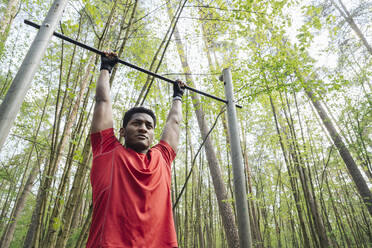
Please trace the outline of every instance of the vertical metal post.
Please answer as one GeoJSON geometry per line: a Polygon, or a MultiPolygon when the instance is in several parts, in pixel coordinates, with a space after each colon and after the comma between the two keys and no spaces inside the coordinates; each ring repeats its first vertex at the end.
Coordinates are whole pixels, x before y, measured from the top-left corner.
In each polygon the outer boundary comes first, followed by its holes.
{"type": "Polygon", "coordinates": [[[19,69],[0,107],[0,150],[5,142],[11,127],[15,119],[27,92],[30,87],[32,79],[40,64],[41,59],[44,55],[50,39],[57,25],[61,18],[68,0],[55,0],[48,12],[48,13],[28,52],[19,69]]]}
{"type": "Polygon", "coordinates": [[[248,205],[246,193],[244,168],[243,164],[238,127],[235,105],[234,101],[232,79],[231,75],[230,68],[227,68],[223,70],[222,78],[219,78],[224,81],[227,104],[227,108],[228,124],[230,141],[231,149],[231,154],[233,170],[234,186],[235,196],[235,200],[237,215],[238,228],[240,244],[240,248],[251,248],[252,246],[250,225],[249,218],[248,205]]]}

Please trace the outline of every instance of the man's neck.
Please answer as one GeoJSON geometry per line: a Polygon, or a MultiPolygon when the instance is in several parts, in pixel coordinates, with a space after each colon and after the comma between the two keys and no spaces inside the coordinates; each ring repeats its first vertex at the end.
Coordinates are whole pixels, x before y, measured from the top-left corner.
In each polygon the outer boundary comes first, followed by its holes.
{"type": "Polygon", "coordinates": [[[138,153],[145,154],[148,152],[149,148],[148,148],[144,150],[138,149],[132,147],[128,147],[130,146],[125,145],[126,148],[129,148],[134,151],[138,153]]]}

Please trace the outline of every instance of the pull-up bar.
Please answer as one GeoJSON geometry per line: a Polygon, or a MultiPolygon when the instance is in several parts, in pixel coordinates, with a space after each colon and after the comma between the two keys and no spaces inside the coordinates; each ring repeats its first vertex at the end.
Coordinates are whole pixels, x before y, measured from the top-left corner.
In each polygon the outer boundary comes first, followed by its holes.
{"type": "MultiPolygon", "coordinates": [[[[162,76],[150,71],[137,66],[127,62],[120,59],[117,62],[137,70],[145,73],[152,76],[173,84],[176,83],[175,81],[162,76]]],[[[93,52],[100,55],[104,55],[104,52],[72,39],[66,36],[56,32],[54,32],[53,35],[64,40],[74,44],[78,46],[93,52]]],[[[185,88],[196,93],[203,95],[227,104],[229,102],[228,101],[193,88],[188,86],[185,87],[185,88]]],[[[40,25],[39,25],[28,20],[24,20],[24,23],[38,29],[40,29],[40,25]]],[[[241,108],[242,108],[242,106],[237,104],[236,103],[236,107],[241,108]]]]}

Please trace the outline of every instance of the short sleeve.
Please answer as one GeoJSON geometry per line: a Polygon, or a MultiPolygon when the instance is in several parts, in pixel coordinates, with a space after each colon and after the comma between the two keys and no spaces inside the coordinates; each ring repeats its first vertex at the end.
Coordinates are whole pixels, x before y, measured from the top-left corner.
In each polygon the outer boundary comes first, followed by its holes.
{"type": "Polygon", "coordinates": [[[159,150],[166,163],[170,166],[174,159],[176,155],[175,151],[172,148],[168,143],[162,140],[151,149],[155,149],[159,150]]]}
{"type": "Polygon", "coordinates": [[[96,133],[92,133],[90,136],[93,155],[93,157],[103,154],[112,150],[117,146],[121,144],[120,143],[117,139],[114,134],[113,128],[110,128],[96,133]]]}

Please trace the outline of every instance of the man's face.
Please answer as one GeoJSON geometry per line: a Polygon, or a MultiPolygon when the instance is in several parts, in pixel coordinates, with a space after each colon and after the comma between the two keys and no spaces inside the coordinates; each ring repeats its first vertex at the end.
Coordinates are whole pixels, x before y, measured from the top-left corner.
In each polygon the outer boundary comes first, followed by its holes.
{"type": "Polygon", "coordinates": [[[123,133],[125,140],[125,145],[139,153],[146,153],[152,143],[154,135],[154,122],[151,116],[145,113],[135,113],[133,115],[125,128],[123,128],[123,133]]]}

